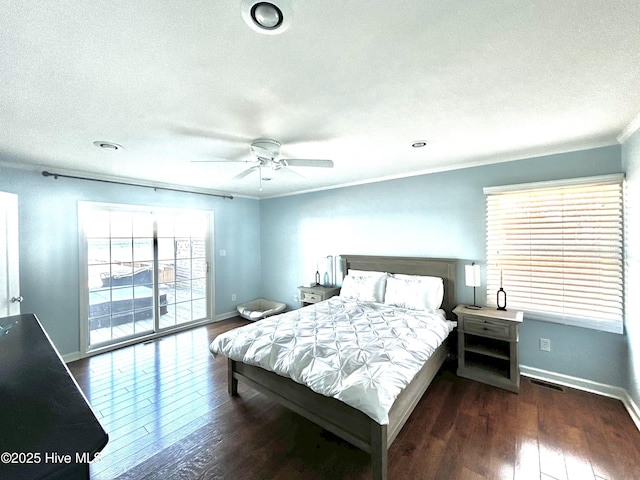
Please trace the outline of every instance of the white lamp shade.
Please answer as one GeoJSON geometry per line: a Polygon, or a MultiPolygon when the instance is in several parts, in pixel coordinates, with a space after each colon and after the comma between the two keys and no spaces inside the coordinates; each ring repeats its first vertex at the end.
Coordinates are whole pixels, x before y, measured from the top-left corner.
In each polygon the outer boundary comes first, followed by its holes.
{"type": "Polygon", "coordinates": [[[481,276],[480,265],[475,264],[471,265],[465,265],[465,280],[466,286],[473,287],[477,287],[481,286],[481,276]]]}

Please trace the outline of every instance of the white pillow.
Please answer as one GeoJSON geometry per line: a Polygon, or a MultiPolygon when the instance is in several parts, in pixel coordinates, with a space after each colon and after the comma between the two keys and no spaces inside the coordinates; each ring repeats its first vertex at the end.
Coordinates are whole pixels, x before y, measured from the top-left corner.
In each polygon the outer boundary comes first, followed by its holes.
{"type": "Polygon", "coordinates": [[[394,274],[387,279],[384,301],[387,304],[409,309],[433,311],[438,310],[442,305],[444,290],[443,280],[438,277],[394,274]]]}
{"type": "Polygon", "coordinates": [[[371,300],[379,303],[383,303],[386,284],[386,280],[389,275],[387,272],[373,271],[349,269],[347,273],[349,275],[357,277],[372,277],[377,279],[375,292],[373,296],[376,300],[371,300]]]}
{"type": "Polygon", "coordinates": [[[382,303],[384,300],[384,295],[386,280],[387,276],[359,275],[347,275],[343,280],[340,296],[346,298],[352,298],[363,301],[382,303]]]}
{"type": "Polygon", "coordinates": [[[348,271],[348,275],[359,276],[381,276],[386,277],[389,275],[387,272],[373,271],[361,270],[349,269],[348,271]]]}

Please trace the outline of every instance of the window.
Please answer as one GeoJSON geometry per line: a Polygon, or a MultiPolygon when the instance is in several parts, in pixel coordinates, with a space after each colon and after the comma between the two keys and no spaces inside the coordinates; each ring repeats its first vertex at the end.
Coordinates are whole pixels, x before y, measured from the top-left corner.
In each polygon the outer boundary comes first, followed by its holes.
{"type": "Polygon", "coordinates": [[[212,223],[211,212],[167,209],[121,205],[80,202],[79,208],[81,232],[81,255],[83,268],[81,290],[85,323],[83,342],[86,352],[130,341],[207,319],[210,315],[208,257],[209,234],[212,223]]]}
{"type": "Polygon", "coordinates": [[[517,308],[526,312],[528,317],[619,333],[623,331],[623,175],[606,176],[500,187],[485,187],[487,215],[487,304],[496,306],[496,293],[502,285],[507,293],[507,308],[517,308]]]}

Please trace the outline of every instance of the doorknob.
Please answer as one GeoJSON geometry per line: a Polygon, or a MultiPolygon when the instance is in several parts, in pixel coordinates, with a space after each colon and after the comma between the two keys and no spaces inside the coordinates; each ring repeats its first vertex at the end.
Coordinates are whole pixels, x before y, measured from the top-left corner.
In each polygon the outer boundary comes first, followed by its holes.
{"type": "Polygon", "coordinates": [[[21,296],[17,296],[19,297],[12,297],[11,300],[12,303],[17,303],[15,302],[21,303],[23,301],[23,297],[21,296]]]}

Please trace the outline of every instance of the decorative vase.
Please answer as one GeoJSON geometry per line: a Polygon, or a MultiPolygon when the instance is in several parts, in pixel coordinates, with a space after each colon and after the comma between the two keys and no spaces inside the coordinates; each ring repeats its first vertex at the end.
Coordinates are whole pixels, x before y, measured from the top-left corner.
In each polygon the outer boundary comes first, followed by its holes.
{"type": "Polygon", "coordinates": [[[503,288],[501,286],[497,292],[497,310],[504,311],[506,311],[506,301],[507,295],[503,288]]]}

